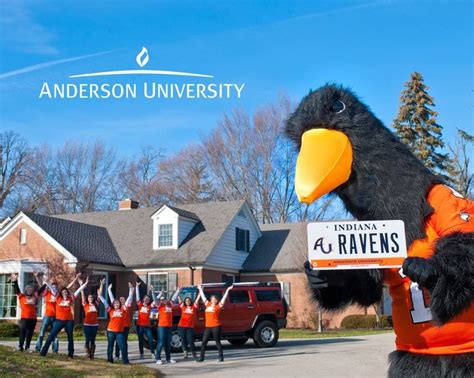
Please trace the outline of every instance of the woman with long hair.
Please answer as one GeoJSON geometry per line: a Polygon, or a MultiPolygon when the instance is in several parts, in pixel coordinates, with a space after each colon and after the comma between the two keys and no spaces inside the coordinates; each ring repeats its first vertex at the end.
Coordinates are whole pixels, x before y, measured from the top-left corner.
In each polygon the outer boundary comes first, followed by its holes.
{"type": "MultiPolygon", "coordinates": [[[[81,291],[82,304],[85,316],[83,322],[83,331],[85,338],[85,345],[84,347],[88,358],[93,359],[94,357],[96,346],[95,341],[99,326],[98,319],[98,314],[100,302],[94,295],[90,293],[86,298],[84,291],[81,291]]],[[[83,282],[79,277],[78,281],[81,286],[83,282]]]]}
{"type": "Polygon", "coordinates": [[[47,353],[51,344],[57,336],[60,331],[64,328],[67,334],[68,342],[68,357],[73,359],[74,351],[74,342],[73,335],[74,321],[73,312],[74,302],[76,298],[84,289],[88,285],[89,277],[87,277],[85,282],[72,294],[67,287],[63,287],[58,294],[47,280],[45,282],[49,289],[57,296],[56,303],[56,318],[53,324],[53,328],[40,352],[41,356],[46,356],[47,353]]]}
{"type": "Polygon", "coordinates": [[[200,358],[198,362],[204,361],[206,347],[209,340],[212,335],[217,347],[219,355],[219,363],[224,361],[223,351],[220,339],[221,330],[220,313],[223,308],[229,293],[233,286],[233,284],[227,288],[220,302],[215,295],[212,295],[208,301],[203,290],[202,284],[199,288],[200,295],[204,302],[206,307],[205,314],[205,328],[202,341],[200,358]]]}
{"type": "Polygon", "coordinates": [[[129,364],[128,355],[128,351],[125,343],[124,332],[124,310],[119,300],[115,299],[112,303],[112,307],[110,306],[102,295],[102,280],[98,292],[98,296],[104,305],[109,317],[109,322],[107,328],[107,338],[108,342],[107,351],[107,361],[110,363],[114,363],[113,354],[114,344],[117,343],[122,355],[122,362],[125,364],[129,364]]]}
{"type": "MultiPolygon", "coordinates": [[[[173,364],[177,362],[171,358],[171,342],[173,322],[173,311],[172,302],[163,296],[163,290],[159,293],[158,297],[155,297],[153,287],[150,286],[156,308],[158,309],[159,315],[157,328],[158,336],[158,344],[156,350],[156,364],[160,365],[164,363],[169,363],[173,364]],[[162,362],[161,356],[161,352],[164,347],[166,360],[162,362]]],[[[179,291],[176,291],[176,296],[179,291]]]]}
{"type": "MultiPolygon", "coordinates": [[[[43,276],[43,280],[39,279],[37,274],[35,277],[38,283],[38,285],[42,287],[42,294],[45,304],[45,309],[42,320],[35,348],[36,352],[40,352],[43,345],[43,342],[46,331],[49,327],[52,330],[56,315],[56,294],[52,294],[58,292],[58,285],[54,281],[50,283],[52,290],[43,281],[47,279],[43,276]]],[[[58,353],[59,347],[58,338],[56,337],[52,343],[52,347],[53,353],[58,353]]],[[[74,278],[67,286],[68,290],[72,287],[81,275],[79,272],[74,278]]]]}
{"type": "Polygon", "coordinates": [[[138,318],[136,322],[136,331],[138,338],[140,357],[140,359],[144,359],[144,335],[146,334],[152,356],[155,357],[154,354],[155,349],[154,346],[154,341],[151,327],[150,316],[151,311],[154,306],[151,299],[150,295],[145,295],[142,302],[140,295],[139,288],[141,283],[137,281],[136,286],[136,297],[138,312],[138,318]]]}
{"type": "Polygon", "coordinates": [[[36,307],[38,299],[38,291],[36,291],[32,285],[26,285],[22,293],[18,284],[18,274],[12,273],[10,277],[16,296],[17,294],[19,305],[20,303],[21,317],[19,323],[20,330],[18,351],[29,351],[31,341],[37,321],[36,307]]]}
{"type": "MultiPolygon", "coordinates": [[[[133,299],[134,287],[132,283],[128,281],[129,293],[128,298],[121,296],[119,299],[121,306],[124,311],[123,316],[124,314],[124,330],[123,332],[125,345],[128,351],[128,338],[129,332],[131,325],[131,317],[130,310],[133,299]]],[[[109,299],[112,304],[115,299],[112,290],[112,284],[109,284],[108,289],[109,299]]],[[[120,348],[118,342],[115,345],[115,355],[117,359],[120,357],[120,348]]],[[[105,279],[101,280],[101,284],[105,283],[105,279]]]]}
{"type": "MultiPolygon", "coordinates": [[[[184,359],[187,359],[189,353],[192,353],[194,359],[197,359],[194,342],[194,331],[196,318],[196,314],[201,294],[199,292],[194,302],[194,304],[189,296],[185,297],[183,301],[178,294],[178,299],[181,312],[181,316],[178,325],[178,331],[181,341],[184,359]]],[[[179,293],[179,287],[178,290],[179,293]]]]}

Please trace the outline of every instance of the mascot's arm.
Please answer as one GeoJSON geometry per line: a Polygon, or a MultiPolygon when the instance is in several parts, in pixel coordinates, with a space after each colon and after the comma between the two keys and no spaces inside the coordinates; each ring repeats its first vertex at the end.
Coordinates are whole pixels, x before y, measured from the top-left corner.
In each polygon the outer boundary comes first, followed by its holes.
{"type": "Polygon", "coordinates": [[[346,306],[354,303],[366,307],[371,305],[380,301],[382,296],[383,282],[383,276],[381,270],[348,270],[326,271],[318,271],[312,270],[309,266],[306,262],[305,269],[311,289],[315,298],[325,310],[335,310],[342,309],[346,306]]]}
{"type": "Polygon", "coordinates": [[[452,318],[460,313],[471,305],[474,298],[474,233],[455,233],[439,240],[435,249],[435,255],[429,260],[436,269],[438,279],[431,290],[431,311],[433,316],[433,320],[439,324],[444,324],[452,318]]]}

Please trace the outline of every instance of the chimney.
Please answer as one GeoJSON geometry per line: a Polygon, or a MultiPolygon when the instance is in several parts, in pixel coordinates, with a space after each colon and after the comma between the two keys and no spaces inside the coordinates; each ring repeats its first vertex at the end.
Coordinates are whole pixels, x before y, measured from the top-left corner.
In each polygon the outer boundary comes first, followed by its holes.
{"type": "Polygon", "coordinates": [[[125,199],[121,201],[119,201],[119,210],[126,210],[137,209],[139,205],[140,204],[136,201],[129,199],[125,199]]]}

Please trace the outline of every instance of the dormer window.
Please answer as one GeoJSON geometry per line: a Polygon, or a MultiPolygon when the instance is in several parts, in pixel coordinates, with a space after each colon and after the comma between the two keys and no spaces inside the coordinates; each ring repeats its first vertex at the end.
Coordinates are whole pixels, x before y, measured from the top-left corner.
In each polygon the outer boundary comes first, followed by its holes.
{"type": "Polygon", "coordinates": [[[158,247],[161,248],[168,247],[172,247],[173,245],[173,224],[159,224],[158,227],[158,247]]]}
{"type": "Polygon", "coordinates": [[[239,251],[249,252],[250,250],[250,234],[249,230],[242,229],[237,227],[236,229],[236,233],[235,237],[236,241],[236,250],[239,251]]]}

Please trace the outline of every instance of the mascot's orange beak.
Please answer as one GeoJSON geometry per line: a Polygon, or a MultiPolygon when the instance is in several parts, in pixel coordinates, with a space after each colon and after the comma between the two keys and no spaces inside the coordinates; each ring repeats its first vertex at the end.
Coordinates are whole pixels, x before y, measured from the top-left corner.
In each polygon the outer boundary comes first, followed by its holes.
{"type": "Polygon", "coordinates": [[[297,159],[295,179],[295,186],[297,195],[300,202],[310,204],[322,196],[330,192],[348,180],[350,176],[353,157],[352,148],[351,144],[347,136],[343,133],[338,131],[325,129],[312,129],[305,132],[302,136],[302,142],[300,152],[297,159]]]}

